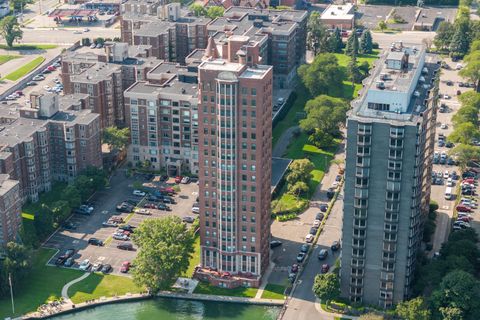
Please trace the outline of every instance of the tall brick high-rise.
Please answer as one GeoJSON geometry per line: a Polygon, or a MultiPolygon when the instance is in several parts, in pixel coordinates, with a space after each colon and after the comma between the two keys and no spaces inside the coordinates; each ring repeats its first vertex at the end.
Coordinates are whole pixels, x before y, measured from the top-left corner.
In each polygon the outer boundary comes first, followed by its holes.
{"type": "Polygon", "coordinates": [[[203,62],[199,66],[199,162],[200,167],[199,176],[200,229],[201,239],[201,267],[196,269],[196,276],[215,285],[230,288],[240,286],[259,286],[262,274],[269,264],[271,154],[272,124],[272,67],[259,64],[259,43],[242,36],[231,36],[222,49],[218,50],[213,38],[209,39],[203,62]]]}

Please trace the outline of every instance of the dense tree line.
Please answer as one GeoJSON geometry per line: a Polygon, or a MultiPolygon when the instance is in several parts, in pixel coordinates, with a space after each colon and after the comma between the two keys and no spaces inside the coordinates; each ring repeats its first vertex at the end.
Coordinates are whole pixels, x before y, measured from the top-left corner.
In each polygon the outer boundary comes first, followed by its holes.
{"type": "Polygon", "coordinates": [[[4,258],[0,259],[0,297],[4,297],[8,296],[10,292],[9,278],[10,276],[13,288],[17,287],[20,282],[31,269],[31,249],[23,245],[12,242],[10,242],[6,245],[4,258]]]}

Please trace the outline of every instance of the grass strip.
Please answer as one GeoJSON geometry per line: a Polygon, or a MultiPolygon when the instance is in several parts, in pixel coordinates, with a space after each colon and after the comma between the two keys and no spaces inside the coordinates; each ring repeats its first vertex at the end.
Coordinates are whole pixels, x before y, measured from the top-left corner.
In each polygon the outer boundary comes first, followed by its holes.
{"type": "Polygon", "coordinates": [[[21,78],[35,69],[45,61],[45,58],[40,56],[29,62],[11,73],[4,77],[4,79],[9,79],[7,80],[15,81],[21,78]]]}

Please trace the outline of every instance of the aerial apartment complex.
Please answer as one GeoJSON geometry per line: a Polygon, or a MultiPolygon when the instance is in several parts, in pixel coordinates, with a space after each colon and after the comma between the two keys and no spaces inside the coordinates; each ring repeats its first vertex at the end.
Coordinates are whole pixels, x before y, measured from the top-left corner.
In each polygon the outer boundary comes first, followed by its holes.
{"type": "Polygon", "coordinates": [[[359,98],[352,102],[352,110],[348,113],[347,130],[345,187],[341,265],[341,294],[353,301],[389,308],[410,295],[417,254],[422,238],[423,224],[429,208],[431,164],[433,155],[438,91],[438,65],[433,56],[427,55],[424,46],[406,45],[400,42],[395,44],[377,60],[369,78],[364,80],[364,88],[359,98]]]}
{"type": "Polygon", "coordinates": [[[201,268],[196,269],[195,276],[221,287],[260,286],[261,276],[269,265],[270,191],[271,172],[272,96],[273,80],[272,67],[260,64],[259,44],[244,36],[230,36],[227,46],[219,47],[211,37],[203,59],[199,67],[200,97],[198,111],[199,135],[199,191],[201,251],[201,268]]]}

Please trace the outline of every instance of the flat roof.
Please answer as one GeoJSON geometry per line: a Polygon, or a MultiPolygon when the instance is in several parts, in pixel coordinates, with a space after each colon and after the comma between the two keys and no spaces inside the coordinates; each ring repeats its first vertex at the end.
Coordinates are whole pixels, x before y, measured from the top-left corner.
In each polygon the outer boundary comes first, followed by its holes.
{"type": "Polygon", "coordinates": [[[17,185],[19,184],[19,181],[18,180],[14,180],[10,178],[9,174],[0,174],[0,195],[4,195],[17,185]]]}
{"type": "Polygon", "coordinates": [[[211,70],[224,71],[235,72],[235,73],[239,72],[244,68],[244,64],[230,62],[226,60],[222,59],[215,59],[211,60],[206,60],[202,62],[199,66],[199,69],[207,69],[211,70]]]}
{"type": "Polygon", "coordinates": [[[335,4],[331,4],[322,12],[321,17],[322,20],[329,20],[333,19],[338,20],[352,20],[354,17],[353,8],[355,7],[351,4],[345,4],[341,5],[335,4]]]}
{"type": "Polygon", "coordinates": [[[56,9],[47,16],[52,17],[70,17],[74,16],[77,17],[96,16],[99,11],[98,10],[88,9],[56,9]]]}

